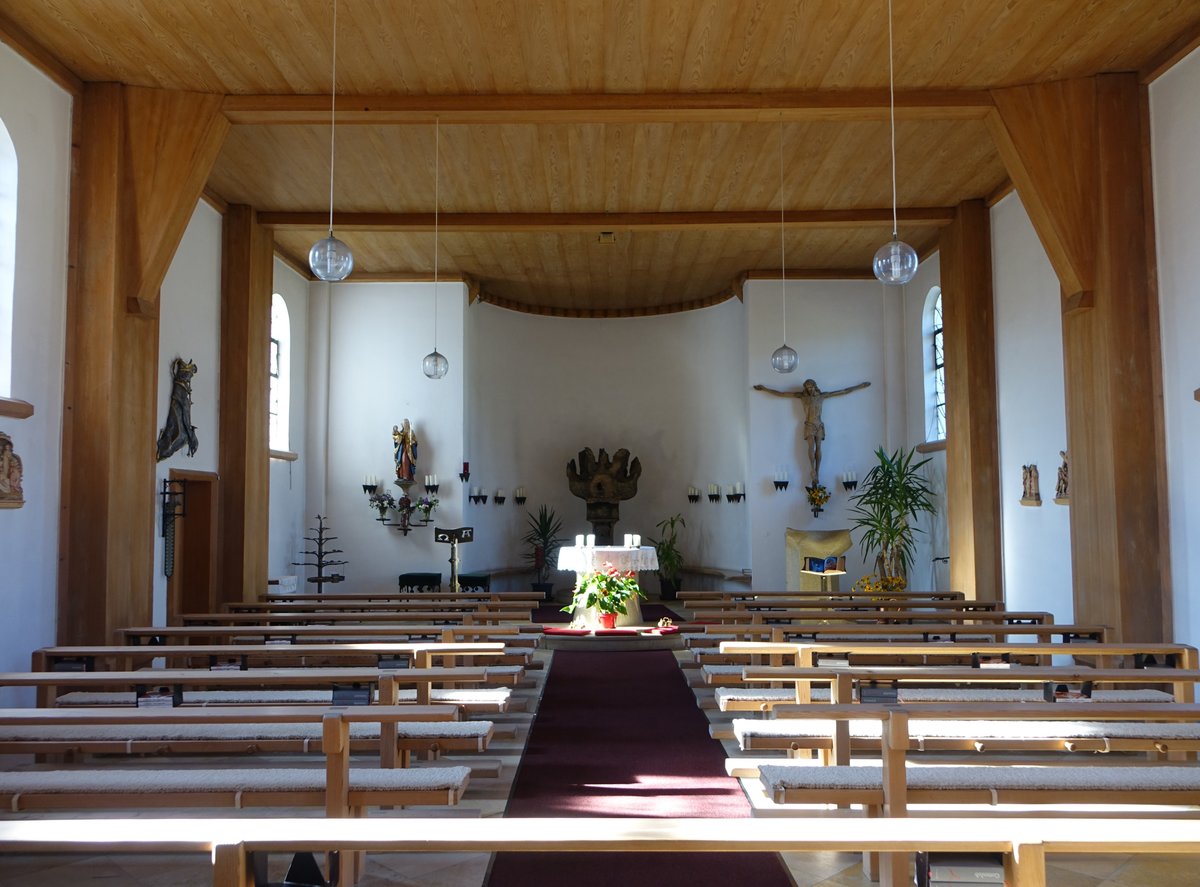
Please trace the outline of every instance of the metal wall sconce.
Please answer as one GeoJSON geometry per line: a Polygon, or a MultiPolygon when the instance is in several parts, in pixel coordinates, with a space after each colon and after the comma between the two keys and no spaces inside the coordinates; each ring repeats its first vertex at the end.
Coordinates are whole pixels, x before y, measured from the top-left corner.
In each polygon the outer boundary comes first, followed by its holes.
{"type": "Polygon", "coordinates": [[[518,486],[514,491],[514,503],[518,506],[524,506],[527,500],[526,491],[523,486],[518,486]]]}
{"type": "Polygon", "coordinates": [[[774,473],[773,483],[776,491],[785,491],[788,487],[790,482],[788,470],[782,467],[774,473]]]}
{"type": "Polygon", "coordinates": [[[744,485],[741,481],[733,484],[728,489],[731,491],[726,494],[727,501],[731,503],[739,503],[745,498],[744,485]]]}
{"type": "Polygon", "coordinates": [[[493,502],[497,505],[503,505],[507,498],[504,490],[498,489],[493,496],[493,502]]]}
{"type": "Polygon", "coordinates": [[[462,472],[458,475],[461,482],[466,483],[468,482],[470,477],[469,462],[465,461],[464,460],[462,472]]]}
{"type": "Polygon", "coordinates": [[[469,497],[470,501],[474,504],[486,504],[489,497],[485,490],[479,487],[475,487],[469,497]]]}
{"type": "Polygon", "coordinates": [[[857,476],[855,472],[849,472],[841,475],[841,483],[845,491],[851,491],[857,489],[857,476]]]}
{"type": "Polygon", "coordinates": [[[168,578],[173,576],[175,560],[175,520],[186,516],[186,480],[163,478],[160,492],[161,504],[161,534],[164,540],[164,555],[163,568],[164,576],[168,578]]]}
{"type": "Polygon", "coordinates": [[[690,503],[698,503],[700,499],[700,492],[697,487],[689,485],[687,492],[687,498],[690,503]]]}
{"type": "Polygon", "coordinates": [[[715,503],[720,501],[721,493],[721,489],[720,485],[714,484],[710,484],[708,490],[708,501],[711,503],[715,503]]]}

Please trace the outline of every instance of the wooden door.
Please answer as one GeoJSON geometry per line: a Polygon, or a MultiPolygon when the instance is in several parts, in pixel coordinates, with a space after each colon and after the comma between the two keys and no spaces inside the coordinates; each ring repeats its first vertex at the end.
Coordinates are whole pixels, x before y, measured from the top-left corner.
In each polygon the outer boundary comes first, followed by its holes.
{"type": "Polygon", "coordinates": [[[218,476],[214,473],[171,469],[170,480],[183,483],[186,489],[183,515],[175,520],[175,561],[173,573],[168,582],[167,609],[167,623],[173,625],[180,624],[182,614],[212,612],[216,607],[216,547],[218,476]]]}

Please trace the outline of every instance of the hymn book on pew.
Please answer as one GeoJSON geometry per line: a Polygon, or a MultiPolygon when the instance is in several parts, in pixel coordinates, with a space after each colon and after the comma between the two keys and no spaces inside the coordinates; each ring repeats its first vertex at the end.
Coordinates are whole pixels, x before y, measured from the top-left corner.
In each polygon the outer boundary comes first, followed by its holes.
{"type": "Polygon", "coordinates": [[[804,571],[816,573],[837,572],[845,572],[846,561],[844,556],[832,556],[827,558],[811,557],[804,558],[804,571]]]}
{"type": "Polygon", "coordinates": [[[998,854],[967,854],[936,852],[917,852],[916,857],[916,887],[938,887],[942,885],[981,884],[1004,884],[1004,858],[998,854]]]}

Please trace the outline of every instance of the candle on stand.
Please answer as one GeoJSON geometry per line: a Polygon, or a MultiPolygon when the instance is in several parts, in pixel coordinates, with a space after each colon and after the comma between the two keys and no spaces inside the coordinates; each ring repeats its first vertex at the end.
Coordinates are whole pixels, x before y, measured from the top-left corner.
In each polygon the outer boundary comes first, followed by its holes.
{"type": "Polygon", "coordinates": [[[583,548],[585,541],[585,537],[582,533],[575,536],[575,548],[583,548]]]}

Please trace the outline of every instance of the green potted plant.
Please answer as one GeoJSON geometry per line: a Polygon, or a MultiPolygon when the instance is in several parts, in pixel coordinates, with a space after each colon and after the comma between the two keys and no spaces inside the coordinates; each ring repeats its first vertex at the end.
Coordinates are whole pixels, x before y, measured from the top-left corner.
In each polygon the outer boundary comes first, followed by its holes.
{"type": "Polygon", "coordinates": [[[865,477],[856,494],[851,497],[852,526],[862,531],[860,545],[864,558],[874,557],[875,578],[864,577],[871,587],[886,591],[901,591],[907,585],[907,573],[915,554],[915,533],[922,531],[914,524],[921,513],[934,513],[933,492],[921,471],[930,459],[915,460],[916,449],[894,451],[890,456],[881,447],[875,452],[878,462],[865,477]]]}
{"type": "Polygon", "coordinates": [[[565,539],[559,535],[562,531],[562,521],[558,518],[554,509],[542,504],[536,516],[532,513],[527,513],[528,529],[522,540],[528,547],[524,557],[532,565],[535,579],[532,585],[533,590],[542,593],[546,601],[552,599],[553,585],[548,579],[559,547],[565,539]]]}
{"type": "Polygon", "coordinates": [[[620,571],[610,563],[605,563],[601,568],[581,575],[571,600],[562,610],[569,613],[579,610],[595,609],[599,614],[601,626],[605,628],[615,628],[616,615],[627,615],[627,602],[633,597],[644,597],[637,580],[637,573],[620,571]]]}
{"type": "Polygon", "coordinates": [[[678,546],[678,529],[687,526],[681,514],[677,513],[656,524],[661,536],[658,540],[650,540],[655,547],[658,561],[658,574],[660,585],[660,596],[662,600],[675,600],[680,586],[680,578],[683,566],[683,558],[678,546]]]}

